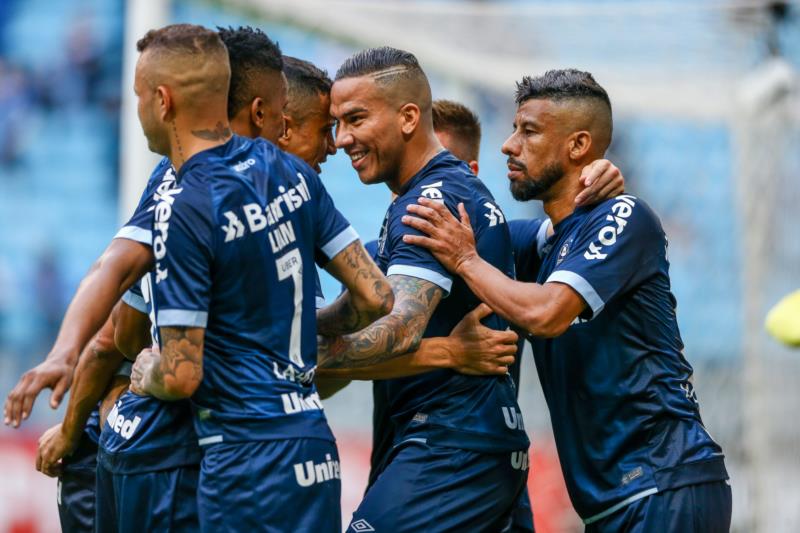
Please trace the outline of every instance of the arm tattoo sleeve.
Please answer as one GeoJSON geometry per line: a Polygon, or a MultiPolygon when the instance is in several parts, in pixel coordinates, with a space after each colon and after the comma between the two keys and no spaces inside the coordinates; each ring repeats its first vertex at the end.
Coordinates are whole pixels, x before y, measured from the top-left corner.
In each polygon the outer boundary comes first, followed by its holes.
{"type": "Polygon", "coordinates": [[[202,379],[203,371],[202,360],[205,329],[199,328],[173,327],[161,327],[160,332],[162,347],[158,363],[152,367],[151,376],[151,390],[154,396],[164,400],[170,400],[188,397],[202,379]]]}
{"type": "Polygon", "coordinates": [[[356,294],[364,293],[364,299],[373,302],[380,302],[381,306],[373,306],[381,309],[391,305],[393,294],[391,288],[385,281],[381,272],[369,256],[360,241],[355,241],[346,247],[333,261],[337,262],[330,267],[343,276],[345,285],[357,289],[345,292],[330,305],[320,310],[317,315],[318,334],[326,336],[334,336],[357,331],[367,326],[384,314],[364,310],[364,305],[359,307],[356,294]]]}
{"type": "Polygon", "coordinates": [[[388,278],[394,291],[395,301],[392,312],[358,332],[349,335],[336,337],[320,337],[318,363],[321,368],[357,368],[374,365],[417,349],[429,320],[443,294],[443,289],[430,282],[409,276],[393,275],[388,278]]]}

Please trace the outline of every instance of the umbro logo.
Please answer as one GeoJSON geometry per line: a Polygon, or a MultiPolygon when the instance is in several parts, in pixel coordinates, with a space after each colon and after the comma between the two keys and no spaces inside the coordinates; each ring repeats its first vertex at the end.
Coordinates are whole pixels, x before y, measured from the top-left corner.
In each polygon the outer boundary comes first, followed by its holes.
{"type": "Polygon", "coordinates": [[[350,529],[354,531],[359,533],[368,532],[372,532],[376,531],[365,519],[360,519],[356,521],[351,523],[350,529]]]}
{"type": "Polygon", "coordinates": [[[488,208],[489,211],[483,215],[489,220],[489,226],[492,227],[499,223],[501,224],[505,222],[505,218],[502,212],[499,208],[490,202],[485,202],[484,207],[488,208]]]}

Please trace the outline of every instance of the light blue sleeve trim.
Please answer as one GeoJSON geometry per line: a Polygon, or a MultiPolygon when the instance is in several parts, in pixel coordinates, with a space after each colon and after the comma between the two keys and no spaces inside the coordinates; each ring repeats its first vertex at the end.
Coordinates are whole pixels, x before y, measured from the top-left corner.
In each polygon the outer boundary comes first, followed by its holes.
{"type": "Polygon", "coordinates": [[[442,288],[445,292],[447,296],[452,288],[452,279],[445,276],[438,272],[425,268],[414,266],[399,264],[401,265],[393,265],[388,268],[386,275],[404,275],[419,278],[430,282],[442,288]]]}
{"type": "Polygon", "coordinates": [[[347,246],[359,238],[358,234],[352,226],[349,226],[341,232],[327,243],[321,246],[321,250],[329,259],[333,259],[337,255],[347,246]]]}
{"type": "Polygon", "coordinates": [[[119,367],[115,373],[115,376],[130,377],[131,375],[132,367],[133,363],[128,360],[123,360],[119,367]]]}
{"type": "Polygon", "coordinates": [[[573,272],[564,270],[557,270],[550,275],[545,283],[554,282],[563,283],[571,287],[582,296],[591,309],[593,319],[600,313],[604,306],[604,302],[589,282],[579,275],[573,272]]]}
{"type": "Polygon", "coordinates": [[[537,245],[537,253],[540,258],[544,255],[543,250],[546,244],[547,238],[547,233],[548,229],[553,225],[551,221],[548,217],[541,225],[537,233],[536,239],[537,245]]]}
{"type": "Polygon", "coordinates": [[[148,308],[146,303],[143,297],[129,290],[124,293],[122,297],[122,301],[129,306],[138,311],[145,314],[148,314],[148,308]]]}
{"type": "Polygon", "coordinates": [[[156,322],[159,328],[162,327],[173,326],[200,327],[205,328],[207,324],[208,314],[207,312],[193,310],[173,309],[164,309],[157,312],[156,322]]]}
{"type": "Polygon", "coordinates": [[[152,231],[135,226],[123,226],[113,238],[122,238],[139,242],[148,246],[152,246],[152,231]]]}
{"type": "Polygon", "coordinates": [[[319,309],[325,306],[326,302],[325,298],[320,296],[316,296],[315,302],[316,304],[316,309],[319,309]]]}

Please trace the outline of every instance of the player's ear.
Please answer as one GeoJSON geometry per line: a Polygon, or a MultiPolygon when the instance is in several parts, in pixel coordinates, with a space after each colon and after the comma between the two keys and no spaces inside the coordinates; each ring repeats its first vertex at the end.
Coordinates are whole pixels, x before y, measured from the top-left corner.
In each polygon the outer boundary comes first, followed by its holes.
{"type": "Polygon", "coordinates": [[[478,161],[474,160],[472,160],[468,162],[468,164],[473,173],[477,176],[478,176],[479,168],[478,161]]]}
{"type": "Polygon", "coordinates": [[[420,109],[415,103],[407,103],[401,107],[399,112],[401,124],[401,129],[404,135],[411,135],[416,129],[419,123],[421,114],[420,109]]]}
{"type": "Polygon", "coordinates": [[[568,140],[568,154],[570,159],[574,161],[583,159],[589,151],[592,145],[592,141],[591,134],[587,131],[578,131],[571,134],[568,140]]]}
{"type": "Polygon", "coordinates": [[[160,84],[155,90],[155,99],[158,106],[158,112],[159,116],[162,121],[167,121],[171,119],[174,113],[173,105],[174,105],[169,88],[160,84]]]}
{"type": "Polygon", "coordinates": [[[282,135],[278,139],[278,145],[281,149],[285,151],[289,144],[292,136],[294,132],[294,121],[291,117],[287,115],[283,115],[284,127],[282,135]]]}
{"type": "Polygon", "coordinates": [[[264,103],[263,99],[259,97],[255,97],[252,101],[250,105],[250,120],[257,130],[258,131],[262,131],[264,124],[264,103]]]}

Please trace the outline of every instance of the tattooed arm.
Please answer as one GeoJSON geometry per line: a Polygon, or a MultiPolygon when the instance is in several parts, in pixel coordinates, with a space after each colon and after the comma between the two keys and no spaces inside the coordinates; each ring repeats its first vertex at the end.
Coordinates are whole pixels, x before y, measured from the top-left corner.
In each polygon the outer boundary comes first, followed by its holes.
{"type": "Polygon", "coordinates": [[[417,349],[432,314],[442,297],[444,291],[433,283],[414,277],[402,275],[391,275],[388,279],[394,293],[394,305],[391,313],[358,332],[348,335],[336,337],[322,337],[318,345],[318,369],[358,368],[377,364],[417,349]]]}
{"type": "Polygon", "coordinates": [[[391,311],[394,301],[394,295],[389,282],[365,250],[360,240],[356,240],[346,247],[325,266],[326,270],[347,287],[346,291],[330,305],[319,310],[317,314],[317,322],[318,334],[326,336],[335,336],[360,330],[391,311]]]}
{"type": "Polygon", "coordinates": [[[176,327],[160,327],[161,351],[156,348],[143,350],[138,356],[131,372],[131,391],[141,395],[150,395],[165,401],[173,401],[191,397],[202,380],[203,372],[202,361],[205,329],[196,327],[176,327]]]}

